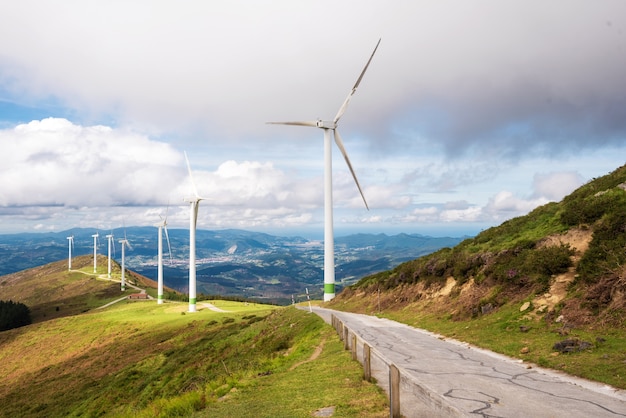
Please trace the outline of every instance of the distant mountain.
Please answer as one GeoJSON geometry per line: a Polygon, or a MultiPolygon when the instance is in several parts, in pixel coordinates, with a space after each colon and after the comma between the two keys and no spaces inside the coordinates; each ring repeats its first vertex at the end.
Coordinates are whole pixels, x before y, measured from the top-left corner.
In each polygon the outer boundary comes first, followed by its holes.
{"type": "MultiPolygon", "coordinates": [[[[281,302],[290,301],[292,296],[302,299],[306,288],[313,295],[321,296],[323,283],[323,242],[299,237],[286,237],[235,229],[213,231],[197,230],[197,291],[206,294],[235,295],[281,302]]],[[[0,235],[0,276],[68,258],[68,236],[74,236],[73,256],[93,254],[93,234],[99,232],[98,254],[107,254],[107,242],[105,235],[112,233],[115,237],[114,258],[120,262],[121,252],[118,240],[126,236],[133,247],[125,253],[127,267],[147,277],[156,279],[157,248],[157,229],[153,227],[130,227],[111,230],[75,229],[59,232],[14,234],[0,235]]],[[[433,237],[416,234],[402,234],[391,236],[383,234],[356,234],[336,238],[336,278],[340,288],[370,274],[391,269],[401,263],[459,243],[463,238],[433,237]]],[[[187,292],[188,275],[189,231],[184,229],[171,229],[169,235],[173,257],[165,256],[164,279],[166,285],[182,292],[187,292]]]]}

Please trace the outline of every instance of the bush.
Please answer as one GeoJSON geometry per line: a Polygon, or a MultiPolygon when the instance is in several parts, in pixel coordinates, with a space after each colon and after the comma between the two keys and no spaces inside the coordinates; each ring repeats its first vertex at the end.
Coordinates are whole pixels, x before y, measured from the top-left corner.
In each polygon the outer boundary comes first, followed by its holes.
{"type": "Polygon", "coordinates": [[[565,272],[572,264],[571,257],[573,250],[567,245],[554,246],[530,249],[528,245],[500,252],[495,258],[493,263],[488,266],[485,270],[485,274],[493,278],[499,283],[503,283],[521,286],[530,285],[538,285],[543,288],[549,285],[551,276],[565,272]]]}
{"type": "Polygon", "coordinates": [[[584,282],[589,283],[596,283],[602,276],[610,275],[612,271],[623,265],[626,261],[626,254],[623,249],[626,245],[626,215],[623,211],[619,211],[606,216],[602,221],[598,223],[588,249],[582,257],[577,267],[577,271],[584,282]]]}
{"type": "Polygon", "coordinates": [[[30,310],[26,305],[8,300],[10,301],[0,301],[0,331],[12,329],[31,324],[32,322],[30,315],[30,310]]]}

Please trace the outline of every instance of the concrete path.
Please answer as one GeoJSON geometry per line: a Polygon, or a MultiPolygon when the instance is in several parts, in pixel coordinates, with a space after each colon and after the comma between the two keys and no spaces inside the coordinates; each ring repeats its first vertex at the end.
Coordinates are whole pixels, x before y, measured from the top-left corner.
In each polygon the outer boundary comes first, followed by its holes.
{"type": "MultiPolygon", "coordinates": [[[[407,417],[432,417],[455,416],[486,417],[561,417],[574,418],[626,417],[626,392],[601,384],[569,376],[558,372],[540,368],[485,350],[452,340],[445,340],[434,334],[392,321],[375,317],[314,307],[313,311],[330,323],[332,313],[361,341],[371,346],[372,358],[372,373],[381,387],[388,391],[389,385],[389,364],[393,363],[401,372],[401,413],[407,417]]],[[[365,351],[361,347],[360,355],[361,362],[365,351]]]]}

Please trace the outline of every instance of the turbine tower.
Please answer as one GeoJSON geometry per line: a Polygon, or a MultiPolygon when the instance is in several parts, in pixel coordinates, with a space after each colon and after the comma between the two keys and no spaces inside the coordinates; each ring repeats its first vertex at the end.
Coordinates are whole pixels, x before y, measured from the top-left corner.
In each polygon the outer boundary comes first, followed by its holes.
{"type": "Polygon", "coordinates": [[[119,240],[120,245],[121,243],[122,251],[121,276],[121,291],[125,291],[125,247],[128,247],[130,251],[132,248],[129,242],[126,237],[126,231],[124,231],[124,239],[119,240]]]}
{"type": "Polygon", "coordinates": [[[190,164],[186,152],[185,153],[185,157],[189,174],[193,189],[194,197],[185,198],[185,201],[190,202],[190,242],[189,246],[190,250],[189,261],[189,312],[196,312],[196,229],[199,204],[201,200],[207,200],[199,196],[193,177],[190,164]]]}
{"type": "Polygon", "coordinates": [[[334,247],[333,214],[332,191],[332,153],[331,130],[334,136],[334,139],[346,162],[367,209],[369,209],[362,190],[348,156],[341,137],[337,129],[339,120],[345,112],[352,97],[356,91],[380,43],[380,38],[370,57],[352,89],[338,111],[333,120],[323,120],[291,122],[267,122],[271,124],[293,125],[297,126],[316,127],[323,130],[324,138],[324,158],[325,162],[324,177],[324,217],[325,221],[324,234],[324,301],[329,301],[335,297],[335,270],[334,247]]]}
{"type": "Polygon", "coordinates": [[[72,250],[74,246],[74,235],[67,237],[68,241],[68,271],[71,271],[72,267],[72,250]]]}
{"type": "Polygon", "coordinates": [[[155,225],[158,229],[158,285],[157,298],[158,304],[163,304],[163,298],[164,300],[163,291],[163,243],[162,236],[164,230],[167,242],[170,258],[170,263],[172,258],[171,252],[171,248],[167,228],[167,214],[169,209],[169,205],[166,212],[165,218],[161,218],[161,222],[155,225]]]}
{"type": "Polygon", "coordinates": [[[92,235],[92,236],[94,240],[94,252],[93,250],[94,258],[94,273],[98,272],[97,271],[97,244],[99,236],[98,232],[95,233],[97,234],[92,235]]]}
{"type": "MultiPolygon", "coordinates": [[[[111,276],[111,250],[113,239],[114,237],[112,233],[105,236],[108,240],[108,277],[110,280],[111,276]]],[[[113,245],[113,252],[114,250],[114,243],[113,245]]]]}

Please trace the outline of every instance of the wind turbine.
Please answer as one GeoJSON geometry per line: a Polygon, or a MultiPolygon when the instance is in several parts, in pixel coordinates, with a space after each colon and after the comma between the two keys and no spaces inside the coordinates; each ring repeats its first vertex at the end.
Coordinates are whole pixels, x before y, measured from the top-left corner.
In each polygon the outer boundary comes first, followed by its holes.
{"type": "Polygon", "coordinates": [[[193,187],[194,197],[185,198],[185,201],[190,202],[190,238],[189,275],[189,312],[196,312],[196,229],[199,204],[201,200],[207,200],[199,196],[193,177],[190,164],[186,152],[184,153],[191,182],[193,187]]]}
{"type": "Polygon", "coordinates": [[[69,252],[68,259],[68,270],[71,271],[72,267],[72,250],[74,246],[74,235],[67,237],[68,241],[68,254],[69,252]]]}
{"type": "Polygon", "coordinates": [[[114,237],[112,231],[111,234],[109,234],[105,236],[108,240],[108,277],[110,280],[111,276],[111,252],[112,242],[113,244],[113,251],[115,251],[114,246],[113,239],[114,237]]]}
{"type": "Polygon", "coordinates": [[[158,292],[157,298],[158,304],[163,304],[163,244],[162,240],[163,230],[164,230],[167,241],[168,248],[170,257],[170,262],[172,258],[171,249],[167,228],[167,215],[169,208],[169,204],[166,213],[165,218],[161,218],[161,222],[155,225],[158,229],[158,292]]]}
{"type": "Polygon", "coordinates": [[[332,180],[332,153],[331,130],[334,135],[334,139],[346,162],[367,209],[369,208],[361,188],[348,156],[341,137],[337,129],[339,120],[345,112],[351,99],[359,85],[380,43],[380,38],[368,61],[350,92],[338,111],[333,120],[324,120],[320,119],[313,121],[285,122],[267,122],[271,124],[293,125],[297,126],[316,127],[322,129],[324,134],[324,158],[325,162],[324,179],[324,216],[325,220],[324,237],[324,301],[329,301],[335,297],[334,235],[333,226],[332,180]]]}
{"type": "Polygon", "coordinates": [[[133,249],[132,248],[126,236],[126,231],[124,231],[124,239],[119,240],[120,245],[121,243],[122,253],[121,275],[121,291],[125,291],[125,249],[126,245],[131,251],[133,249]]]}
{"type": "Polygon", "coordinates": [[[98,272],[97,271],[97,243],[99,240],[99,235],[97,231],[96,234],[92,235],[92,236],[94,240],[94,273],[98,272]]]}

